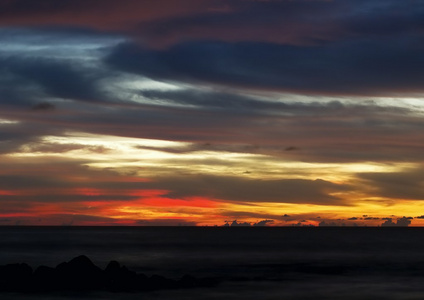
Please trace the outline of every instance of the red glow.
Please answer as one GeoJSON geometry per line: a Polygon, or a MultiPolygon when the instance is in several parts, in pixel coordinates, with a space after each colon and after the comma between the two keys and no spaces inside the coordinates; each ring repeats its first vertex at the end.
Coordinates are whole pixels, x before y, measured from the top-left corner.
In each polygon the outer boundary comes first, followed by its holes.
{"type": "Polygon", "coordinates": [[[150,197],[157,197],[165,195],[169,193],[169,191],[165,190],[135,190],[137,191],[132,191],[127,194],[127,195],[131,196],[150,197]]]}
{"type": "Polygon", "coordinates": [[[15,191],[5,190],[0,190],[0,196],[11,196],[18,195],[19,193],[15,191]]]}
{"type": "Polygon", "coordinates": [[[26,217],[34,215],[31,213],[6,213],[4,214],[0,214],[0,218],[9,218],[22,217],[26,217]]]}
{"type": "Polygon", "coordinates": [[[181,199],[163,198],[155,197],[157,198],[151,198],[140,200],[143,204],[148,206],[167,207],[198,207],[213,208],[217,207],[217,202],[211,200],[206,198],[200,197],[193,197],[185,199],[181,199]]]}
{"type": "Polygon", "coordinates": [[[84,195],[89,196],[99,196],[105,193],[104,192],[104,191],[99,189],[91,188],[77,188],[74,190],[76,194],[84,195]]]}

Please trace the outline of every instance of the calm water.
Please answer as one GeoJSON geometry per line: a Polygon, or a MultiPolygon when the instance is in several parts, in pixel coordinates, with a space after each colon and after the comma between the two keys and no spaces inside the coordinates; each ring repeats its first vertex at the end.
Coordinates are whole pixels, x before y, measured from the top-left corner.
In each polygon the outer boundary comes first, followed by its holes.
{"type": "MultiPolygon", "coordinates": [[[[180,291],[154,292],[143,295],[143,299],[280,299],[355,299],[424,299],[424,228],[251,228],[153,227],[0,227],[0,265],[15,262],[25,262],[34,267],[40,265],[54,266],[82,254],[89,256],[95,264],[103,268],[111,260],[117,260],[132,270],[150,275],[155,273],[169,277],[178,278],[187,273],[198,276],[211,276],[223,278],[223,283],[215,288],[180,291]]],[[[57,295],[58,298],[123,299],[140,299],[140,295],[91,294],[74,296],[57,295]]],[[[21,299],[22,295],[2,295],[2,299],[21,299]]],[[[49,299],[57,297],[50,294],[49,299]]]]}

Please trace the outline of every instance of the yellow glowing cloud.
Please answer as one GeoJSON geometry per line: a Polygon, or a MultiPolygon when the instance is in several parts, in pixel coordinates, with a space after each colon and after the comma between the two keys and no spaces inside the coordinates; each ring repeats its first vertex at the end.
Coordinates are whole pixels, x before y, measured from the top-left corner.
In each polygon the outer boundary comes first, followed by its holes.
{"type": "MultiPolygon", "coordinates": [[[[257,222],[260,217],[275,219],[275,225],[289,225],[281,216],[287,214],[301,217],[316,225],[318,221],[317,216],[333,219],[347,219],[353,216],[371,215],[380,218],[392,215],[401,216],[414,216],[424,214],[424,203],[417,201],[406,201],[399,199],[378,198],[368,194],[369,188],[364,188],[362,183],[356,178],[356,173],[385,172],[395,172],[416,166],[410,163],[390,164],[370,162],[346,163],[311,163],[295,161],[269,155],[213,150],[198,150],[191,143],[160,140],[101,136],[73,132],[63,136],[46,136],[38,142],[33,142],[22,147],[20,152],[9,155],[10,159],[38,159],[44,157],[75,160],[95,169],[111,169],[121,174],[130,172],[136,178],[151,180],[158,176],[174,176],[177,171],[184,174],[245,177],[249,179],[268,180],[284,179],[325,180],[333,183],[354,186],[354,188],[327,193],[329,197],[333,196],[337,199],[343,199],[343,205],[317,205],[298,203],[276,203],[262,202],[238,203],[206,198],[197,204],[189,199],[166,199],[167,193],[173,191],[164,191],[154,195],[147,195],[140,191],[140,200],[122,203],[112,201],[94,202],[85,208],[76,208],[75,211],[83,210],[90,206],[90,215],[109,217],[115,219],[131,219],[135,220],[177,218],[195,221],[201,225],[210,225],[219,224],[233,215],[240,216],[243,221],[257,222]],[[47,144],[51,148],[46,152],[42,151],[47,144]],[[216,201],[214,205],[204,205],[208,202],[216,201]],[[76,147],[62,147],[72,144],[76,147]]],[[[106,195],[104,190],[82,187],[77,192],[90,196],[99,196],[106,195]]],[[[85,183],[91,179],[80,175],[67,178],[75,183],[85,183]]],[[[133,195],[135,191],[126,191],[122,196],[133,195]]],[[[14,191],[3,191],[3,195],[13,195],[14,191]]],[[[414,220],[412,225],[424,223],[419,220],[414,220]]],[[[120,191],[113,192],[108,194],[119,196],[120,191]]],[[[374,225],[381,221],[374,221],[374,225]]]]}

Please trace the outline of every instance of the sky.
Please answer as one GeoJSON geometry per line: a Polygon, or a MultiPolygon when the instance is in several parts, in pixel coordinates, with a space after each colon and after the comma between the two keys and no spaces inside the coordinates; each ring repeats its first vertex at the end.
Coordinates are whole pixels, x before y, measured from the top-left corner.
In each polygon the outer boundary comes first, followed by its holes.
{"type": "Polygon", "coordinates": [[[424,1],[420,0],[116,0],[0,0],[0,225],[181,225],[320,226],[324,225],[353,226],[424,226],[424,1]]]}

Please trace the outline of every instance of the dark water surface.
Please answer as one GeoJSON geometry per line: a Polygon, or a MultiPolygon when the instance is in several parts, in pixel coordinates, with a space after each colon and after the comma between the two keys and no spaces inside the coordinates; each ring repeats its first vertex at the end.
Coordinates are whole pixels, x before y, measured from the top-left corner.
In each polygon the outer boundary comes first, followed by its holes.
{"type": "MultiPolygon", "coordinates": [[[[424,299],[424,228],[303,228],[275,227],[257,228],[191,227],[0,227],[0,265],[18,262],[25,262],[34,267],[44,265],[53,267],[76,256],[83,254],[91,258],[93,262],[103,269],[110,260],[117,260],[132,270],[150,275],[154,273],[177,279],[187,273],[197,276],[210,276],[223,278],[223,283],[216,288],[144,293],[142,299],[326,299],[424,299]]],[[[88,295],[50,295],[48,299],[58,298],[63,299],[141,299],[139,295],[128,294],[118,295],[92,293],[88,295]]],[[[2,295],[1,299],[14,299],[40,296],[8,294],[2,295]]]]}

